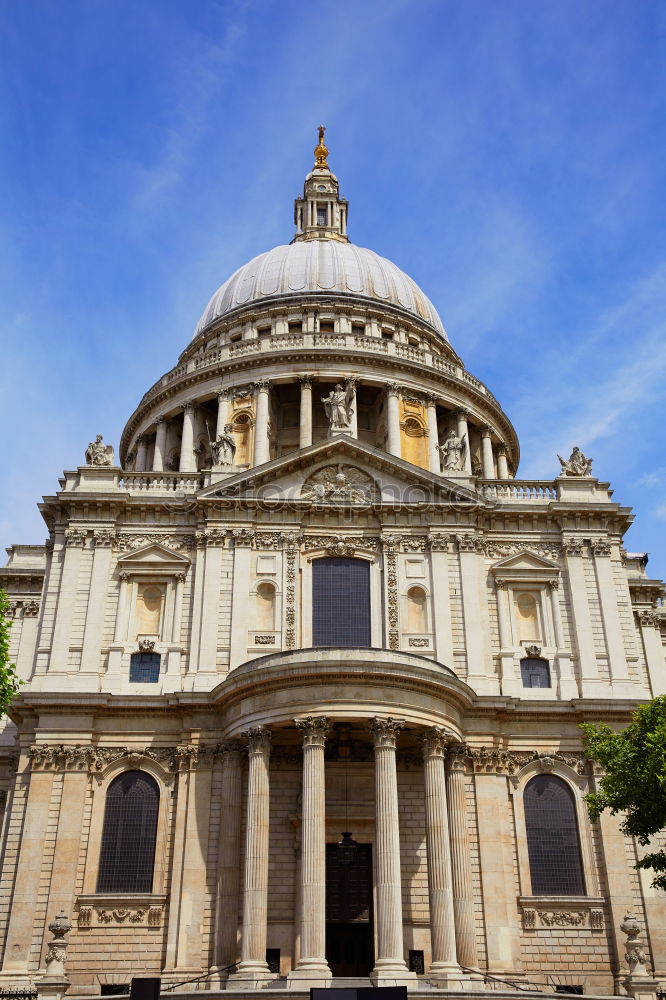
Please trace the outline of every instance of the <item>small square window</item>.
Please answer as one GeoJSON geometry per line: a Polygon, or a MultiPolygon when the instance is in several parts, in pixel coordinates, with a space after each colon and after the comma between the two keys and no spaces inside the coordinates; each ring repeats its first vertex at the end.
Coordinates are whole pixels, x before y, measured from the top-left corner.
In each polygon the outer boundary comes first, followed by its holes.
{"type": "Polygon", "coordinates": [[[365,336],[365,327],[362,325],[352,325],[352,334],[355,336],[365,336]]]}
{"type": "Polygon", "coordinates": [[[388,330],[382,329],[381,334],[381,335],[383,339],[392,341],[394,340],[394,336],[393,332],[388,330]]]}
{"type": "Polygon", "coordinates": [[[157,683],[159,679],[161,658],[160,654],[144,652],[132,654],[130,660],[130,673],[129,680],[133,683],[157,683]]]}

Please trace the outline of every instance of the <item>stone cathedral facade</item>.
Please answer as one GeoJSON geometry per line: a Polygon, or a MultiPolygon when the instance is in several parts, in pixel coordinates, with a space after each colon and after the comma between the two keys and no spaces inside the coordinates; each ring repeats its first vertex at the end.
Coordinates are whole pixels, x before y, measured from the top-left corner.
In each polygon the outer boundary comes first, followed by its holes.
{"type": "Polygon", "coordinates": [[[582,752],[579,723],[588,720],[624,725],[636,703],[666,692],[661,582],[648,577],[645,555],[627,552],[621,542],[632,518],[576,448],[551,481],[519,480],[519,441],[499,401],[462,364],[431,301],[395,264],[348,241],[348,205],[328,164],[323,131],[295,213],[295,238],[240,267],[214,294],[178,363],[149,388],[125,426],[117,457],[99,436],[40,506],[50,536],[45,546],[13,545],[0,579],[11,598],[13,656],[26,683],[14,704],[0,744],[4,814],[0,900],[1,987],[33,983],[44,969],[48,922],[62,909],[72,920],[67,968],[73,996],[114,992],[136,974],[235,992],[279,986],[293,992],[345,980],[472,991],[504,983],[616,995],[626,974],[622,920],[631,911],[643,929],[647,965],[666,981],[666,897],[633,868],[639,849],[608,814],[590,825],[583,797],[599,777],[582,752]]]}

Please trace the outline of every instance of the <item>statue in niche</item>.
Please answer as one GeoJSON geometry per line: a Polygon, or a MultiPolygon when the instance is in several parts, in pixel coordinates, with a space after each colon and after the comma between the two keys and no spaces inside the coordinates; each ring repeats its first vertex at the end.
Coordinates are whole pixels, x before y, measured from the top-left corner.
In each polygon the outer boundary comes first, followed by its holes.
{"type": "Polygon", "coordinates": [[[232,432],[232,424],[225,424],[223,433],[211,444],[213,460],[213,465],[233,465],[236,451],[236,442],[232,432]]]}
{"type": "Polygon", "coordinates": [[[581,451],[578,446],[574,446],[569,460],[565,460],[558,454],[557,456],[560,462],[562,475],[580,477],[591,476],[593,460],[587,458],[581,451]]]}
{"type": "Polygon", "coordinates": [[[453,428],[449,434],[444,443],[438,447],[443,463],[443,472],[460,472],[464,471],[465,462],[467,447],[467,435],[458,436],[453,428]]]}
{"type": "Polygon", "coordinates": [[[345,390],[341,384],[337,384],[327,397],[322,397],[326,415],[329,421],[329,428],[331,432],[342,432],[349,431],[353,414],[353,405],[354,391],[352,382],[348,382],[345,390]]]}
{"type": "Polygon", "coordinates": [[[90,442],[85,453],[86,464],[91,466],[102,467],[111,467],[115,465],[113,445],[104,445],[102,435],[98,434],[94,442],[90,442]]]}

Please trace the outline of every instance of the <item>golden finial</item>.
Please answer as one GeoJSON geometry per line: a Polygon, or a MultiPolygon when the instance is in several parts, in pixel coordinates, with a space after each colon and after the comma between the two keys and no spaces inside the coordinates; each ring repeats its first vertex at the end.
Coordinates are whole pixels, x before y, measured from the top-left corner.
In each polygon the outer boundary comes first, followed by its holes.
{"type": "Polygon", "coordinates": [[[315,159],[315,168],[319,168],[319,167],[328,169],[328,164],[327,160],[328,150],[324,143],[324,139],[325,127],[320,125],[318,128],[319,138],[318,144],[314,151],[315,159]]]}

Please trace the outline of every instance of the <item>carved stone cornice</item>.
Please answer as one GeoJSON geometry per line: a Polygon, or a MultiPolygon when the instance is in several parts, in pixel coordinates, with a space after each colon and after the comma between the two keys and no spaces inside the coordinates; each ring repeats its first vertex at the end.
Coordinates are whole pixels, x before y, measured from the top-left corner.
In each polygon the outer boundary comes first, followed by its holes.
{"type": "Polygon", "coordinates": [[[219,751],[217,746],[208,744],[186,744],[168,747],[150,748],[116,747],[76,744],[33,744],[29,750],[32,770],[45,770],[64,771],[75,770],[99,773],[109,764],[124,761],[131,767],[139,768],[147,761],[154,761],[172,771],[193,769],[205,763],[209,765],[219,751]]]}
{"type": "Polygon", "coordinates": [[[375,748],[391,748],[395,749],[397,740],[398,733],[403,729],[405,724],[402,720],[398,720],[391,717],[385,718],[378,718],[376,717],[369,721],[368,727],[373,737],[375,748]]]}
{"type": "Polygon", "coordinates": [[[568,556],[582,556],[584,552],[584,544],[583,539],[575,537],[564,538],[562,544],[563,552],[568,556]]]}
{"type": "Polygon", "coordinates": [[[485,555],[487,550],[485,539],[474,535],[457,535],[456,540],[459,552],[470,552],[485,555]]]}
{"type": "Polygon", "coordinates": [[[644,609],[635,611],[638,620],[641,627],[650,627],[659,628],[661,623],[661,617],[658,611],[654,609],[644,609]]]}
{"type": "Polygon", "coordinates": [[[224,547],[227,542],[227,528],[206,528],[195,531],[195,542],[198,547],[208,546],[213,547],[224,547]]]}
{"type": "Polygon", "coordinates": [[[303,719],[295,719],[294,723],[297,729],[301,730],[303,734],[303,746],[314,746],[325,747],[327,733],[329,732],[330,726],[328,718],[324,716],[313,717],[309,716],[303,719]]]}
{"type": "Polygon", "coordinates": [[[134,550],[153,544],[161,545],[175,551],[182,550],[191,550],[195,544],[195,534],[178,534],[170,533],[162,534],[157,532],[133,534],[126,532],[120,532],[117,536],[117,546],[120,551],[134,550]]]}
{"type": "Polygon", "coordinates": [[[402,548],[404,552],[414,553],[425,552],[427,546],[428,540],[426,535],[419,536],[415,535],[407,535],[402,537],[402,548]]]}
{"type": "Polygon", "coordinates": [[[439,551],[450,552],[452,536],[445,534],[428,535],[428,547],[432,552],[439,551]]]}
{"type": "Polygon", "coordinates": [[[465,744],[457,744],[450,752],[450,762],[453,763],[454,758],[463,759],[470,765],[475,773],[492,773],[511,776],[530,763],[537,763],[541,771],[550,772],[556,763],[568,766],[579,775],[583,775],[588,768],[588,759],[582,751],[548,753],[534,750],[510,750],[482,747],[471,747],[465,744]]]}
{"type": "Polygon", "coordinates": [[[307,552],[322,549],[331,555],[346,556],[351,556],[357,551],[378,552],[380,541],[379,537],[374,537],[350,535],[306,535],[303,540],[303,550],[307,552]]]}
{"type": "Polygon", "coordinates": [[[593,539],[591,542],[591,548],[594,555],[601,557],[607,557],[611,555],[611,545],[606,539],[593,539]]]}

